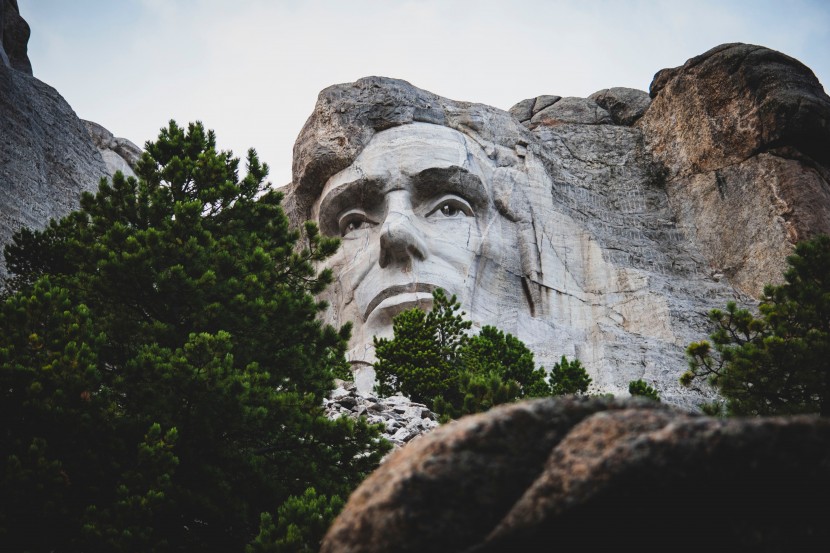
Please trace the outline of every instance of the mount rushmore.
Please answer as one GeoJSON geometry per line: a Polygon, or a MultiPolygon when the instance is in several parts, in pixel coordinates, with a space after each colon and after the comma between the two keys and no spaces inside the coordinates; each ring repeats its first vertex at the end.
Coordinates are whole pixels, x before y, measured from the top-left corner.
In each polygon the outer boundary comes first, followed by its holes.
{"type": "MultiPolygon", "coordinates": [[[[546,368],[563,356],[581,359],[593,379],[594,391],[624,395],[630,380],[642,379],[655,386],[669,403],[693,407],[705,397],[678,385],[678,377],[686,369],[685,346],[709,333],[705,312],[734,299],[750,305],[767,282],[778,282],[794,242],[830,231],[830,100],[811,70],[793,58],[760,46],[727,43],[656,75],[648,92],[612,87],[583,98],[542,95],[520,101],[509,110],[443,98],[400,80],[374,76],[324,89],[295,144],[292,182],[286,186],[285,209],[294,224],[314,219],[325,234],[342,238],[341,248],[329,262],[336,281],[322,296],[330,305],[323,318],[334,325],[355,324],[348,354],[360,390],[372,389],[373,335],[390,336],[392,317],[405,308],[430,305],[432,290],[439,287],[457,296],[475,328],[492,324],[524,341],[546,368]]],[[[141,149],[94,123],[81,121],[56,91],[33,76],[26,54],[27,27],[12,1],[4,3],[0,73],[0,180],[5,194],[0,221],[0,238],[5,242],[22,226],[40,228],[77,206],[80,191],[94,190],[101,176],[131,169],[141,149]]]]}
{"type": "Polygon", "coordinates": [[[358,388],[372,385],[373,335],[389,335],[393,315],[413,305],[429,306],[434,287],[456,295],[475,326],[494,325],[521,338],[546,367],[564,355],[584,361],[598,391],[620,394],[634,378],[649,381],[672,403],[687,405],[698,400],[676,383],[685,366],[684,346],[707,335],[705,312],[733,299],[750,304],[766,283],[780,281],[786,258],[795,242],[830,229],[829,127],[830,100],[810,70],[792,58],[759,46],[728,44],[712,49],[677,68],[658,71],[649,92],[613,87],[583,98],[548,95],[523,100],[506,112],[489,106],[443,98],[399,80],[374,76],[324,90],[297,141],[286,208],[294,223],[314,219],[324,233],[344,240],[331,265],[338,280],[323,296],[330,302],[326,322],[355,324],[349,357],[357,374],[358,388]]]}

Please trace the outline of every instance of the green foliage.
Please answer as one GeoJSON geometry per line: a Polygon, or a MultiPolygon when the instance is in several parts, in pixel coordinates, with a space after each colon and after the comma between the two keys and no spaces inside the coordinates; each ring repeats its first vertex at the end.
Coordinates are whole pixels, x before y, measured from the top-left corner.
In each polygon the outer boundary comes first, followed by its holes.
{"type": "Polygon", "coordinates": [[[592,380],[584,368],[579,360],[568,361],[564,355],[559,362],[554,364],[550,374],[549,381],[552,395],[561,395],[582,394],[586,393],[592,380]]]}
{"type": "Polygon", "coordinates": [[[699,405],[700,408],[703,414],[714,417],[723,417],[727,416],[726,405],[721,401],[714,401],[710,402],[706,402],[699,405]]]}
{"type": "Polygon", "coordinates": [[[544,369],[535,367],[532,353],[519,339],[486,325],[477,336],[469,336],[465,333],[471,326],[470,321],[465,321],[455,296],[448,299],[440,288],[433,293],[433,310],[428,314],[417,308],[401,312],[393,321],[394,339],[375,339],[377,361],[375,365],[378,393],[386,396],[399,392],[428,405],[445,420],[487,410],[492,406],[522,398],[549,395],[550,389],[546,382],[544,369]]]}
{"type": "MultiPolygon", "coordinates": [[[[449,298],[439,289],[433,292],[433,308],[428,314],[417,308],[404,311],[393,319],[394,339],[374,338],[377,360],[375,367],[378,393],[385,396],[400,392],[415,401],[430,404],[437,397],[458,390],[459,356],[468,339],[465,333],[471,326],[470,322],[464,320],[455,296],[449,298]]],[[[457,397],[451,397],[447,401],[458,402],[457,397]]]]}
{"type": "Polygon", "coordinates": [[[648,398],[660,402],[659,392],[656,389],[649,385],[644,380],[638,379],[640,380],[630,381],[628,391],[633,396],[639,396],[648,398]]]}
{"type": "Polygon", "coordinates": [[[785,274],[785,283],[777,286],[769,285],[765,287],[757,316],[731,302],[727,304],[725,311],[713,310],[708,316],[717,326],[709,341],[693,342],[687,349],[691,368],[680,377],[682,385],[691,386],[696,380],[704,380],[717,387],[727,401],[726,410],[733,415],[762,415],[808,413],[819,413],[823,416],[830,415],[830,276],[830,237],[820,236],[815,239],[797,244],[794,255],[788,258],[789,268],[785,274]]]}
{"type": "Polygon", "coordinates": [[[505,381],[515,382],[518,387],[513,398],[538,397],[550,395],[550,389],[546,381],[546,373],[544,369],[535,367],[533,353],[518,339],[491,326],[484,326],[478,335],[470,337],[461,352],[464,368],[474,374],[485,375],[496,375],[505,381]]]}
{"type": "MultiPolygon", "coordinates": [[[[21,231],[5,251],[11,278],[0,311],[0,495],[5,503],[0,515],[0,541],[13,550],[240,551],[256,536],[261,514],[312,487],[329,497],[344,497],[378,462],[387,445],[380,442],[379,429],[345,419],[329,422],[322,411],[322,397],[331,389],[333,372],[341,370],[349,327],[336,330],[316,320],[322,306],[312,298],[332,280],[329,271],[317,272],[313,265],[333,253],[338,241],[320,236],[314,224],[305,226],[305,249],[280,208],[281,195],[267,188],[267,167],[249,150],[245,175],[238,177],[239,160],[215,149],[215,136],[197,123],[183,129],[172,122],[148,148],[137,166],[138,179],[117,175],[81,200],[81,209],[39,232],[21,231]]],[[[316,536],[317,529],[299,528],[300,536],[316,536]]]]}
{"type": "Polygon", "coordinates": [[[325,496],[318,496],[314,488],[308,488],[301,497],[290,496],[277,510],[277,524],[268,512],[261,514],[260,533],[246,549],[246,553],[317,553],[323,536],[335,517],[342,509],[344,505],[343,500],[336,496],[329,498],[325,496]]]}

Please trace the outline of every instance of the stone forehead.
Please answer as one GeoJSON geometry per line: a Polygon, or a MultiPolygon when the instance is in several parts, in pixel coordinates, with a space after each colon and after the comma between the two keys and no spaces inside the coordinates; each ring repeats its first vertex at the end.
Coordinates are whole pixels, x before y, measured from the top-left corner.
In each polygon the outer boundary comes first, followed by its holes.
{"type": "Polygon", "coordinates": [[[293,176],[286,202],[286,209],[294,222],[300,222],[309,216],[311,207],[329,178],[349,166],[375,135],[385,130],[414,123],[425,123],[447,127],[461,133],[479,145],[490,157],[497,158],[499,149],[512,149],[519,145],[526,145],[533,140],[531,134],[507,112],[481,104],[453,101],[418,88],[405,81],[381,77],[368,77],[355,82],[331,86],[320,93],[314,110],[302,129],[294,146],[293,161],[293,176]]]}
{"type": "Polygon", "coordinates": [[[418,122],[413,123],[385,130],[375,134],[366,146],[360,151],[350,167],[383,164],[383,165],[394,164],[407,158],[410,163],[415,162],[420,165],[431,166],[434,162],[467,167],[472,163],[480,167],[490,158],[478,143],[456,130],[448,127],[418,122]]]}

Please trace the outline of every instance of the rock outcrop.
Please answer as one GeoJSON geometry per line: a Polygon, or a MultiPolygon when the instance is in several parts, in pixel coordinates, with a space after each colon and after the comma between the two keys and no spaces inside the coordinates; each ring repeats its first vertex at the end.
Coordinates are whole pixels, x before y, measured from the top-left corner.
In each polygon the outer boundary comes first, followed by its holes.
{"type": "MultiPolygon", "coordinates": [[[[60,218],[78,207],[82,191],[96,191],[101,177],[111,176],[116,169],[131,174],[130,167],[141,151],[129,141],[115,138],[105,129],[96,124],[82,121],[56,90],[35,78],[26,53],[29,27],[21,17],[15,0],[0,0],[0,25],[3,60],[0,64],[0,187],[4,196],[0,217],[0,244],[8,244],[15,232],[24,227],[42,229],[54,218],[60,218]]],[[[0,254],[0,281],[6,277],[5,262],[0,254]]]]}
{"type": "Polygon", "coordinates": [[[332,324],[355,323],[349,356],[361,391],[371,390],[372,335],[390,335],[393,314],[415,305],[430,307],[430,291],[438,286],[457,296],[475,327],[494,325],[524,341],[547,368],[564,355],[581,359],[594,380],[595,391],[625,394],[630,380],[642,379],[659,389],[666,402],[691,407],[704,398],[680,388],[676,380],[686,367],[684,347],[710,333],[705,313],[734,299],[750,306],[764,283],[778,281],[794,242],[830,230],[830,167],[828,159],[830,101],[809,69],[789,57],[758,46],[725,45],[655,77],[651,93],[611,87],[581,99],[547,94],[519,102],[507,112],[487,106],[443,98],[399,80],[374,76],[323,90],[295,145],[294,176],[285,204],[293,222],[315,219],[326,234],[344,237],[342,247],[330,261],[337,282],[323,295],[331,307],[324,317],[332,324]]]}
{"type": "Polygon", "coordinates": [[[666,169],[667,192],[677,224],[701,250],[714,271],[725,275],[734,286],[756,297],[767,282],[780,282],[786,259],[794,243],[820,233],[830,233],[830,99],[811,71],[795,59],[763,47],[743,44],[726,44],[687,61],[683,66],[657,72],[650,88],[651,105],[637,125],[643,132],[649,151],[666,169]]]}
{"type": "Polygon", "coordinates": [[[352,418],[365,417],[370,424],[383,424],[383,436],[397,448],[402,446],[413,439],[438,427],[438,416],[423,404],[415,402],[401,395],[395,395],[385,398],[380,398],[375,395],[361,395],[354,383],[337,380],[334,389],[324,401],[324,409],[329,420],[345,416],[352,418]]]}
{"type": "Polygon", "coordinates": [[[321,553],[548,551],[552,549],[596,551],[630,547],[640,551],[697,551],[714,548],[731,551],[824,551],[830,544],[824,506],[830,486],[830,421],[807,417],[756,419],[721,419],[693,416],[650,402],[562,398],[541,400],[503,407],[446,425],[397,451],[355,491],[323,541],[321,553]]]}
{"type": "MultiPolygon", "coordinates": [[[[0,65],[0,184],[4,196],[2,214],[0,218],[0,243],[8,244],[13,233],[23,227],[43,229],[52,218],[59,218],[78,207],[81,191],[96,190],[101,177],[108,175],[107,168],[99,152],[92,143],[84,125],[64,99],[51,87],[23,72],[0,65]]],[[[0,263],[0,277],[5,276],[4,264],[0,263]]]]}
{"type": "Polygon", "coordinates": [[[109,130],[94,122],[84,120],[83,122],[94,144],[99,151],[107,167],[108,173],[113,176],[119,170],[127,176],[135,176],[133,169],[141,156],[142,150],[126,138],[115,137],[109,130]]]}
{"type": "Polygon", "coordinates": [[[32,67],[28,57],[27,48],[30,31],[28,24],[20,15],[17,0],[0,0],[0,64],[4,65],[32,76],[32,67]]]}
{"type": "MultiPolygon", "coordinates": [[[[522,339],[548,369],[563,356],[580,358],[593,377],[595,391],[625,395],[630,380],[642,379],[658,389],[666,402],[691,407],[707,397],[681,388],[676,381],[685,368],[685,346],[709,334],[705,312],[734,298],[750,306],[764,283],[778,281],[794,242],[830,230],[830,100],[808,67],[782,54],[756,45],[721,45],[677,68],[658,71],[649,93],[625,88],[607,88],[584,99],[545,94],[521,101],[507,112],[479,104],[449,100],[398,80],[374,76],[324,90],[295,145],[292,182],[284,204],[294,224],[316,219],[325,233],[344,237],[342,248],[330,261],[337,281],[322,297],[331,304],[324,320],[335,325],[354,323],[349,355],[362,396],[372,393],[373,335],[390,336],[392,316],[406,307],[430,305],[431,291],[439,286],[458,296],[475,329],[491,324],[522,339]]],[[[80,121],[56,91],[32,77],[26,49],[29,30],[14,0],[0,0],[0,182],[6,198],[0,217],[0,240],[5,242],[22,226],[40,228],[76,207],[81,191],[95,189],[100,178],[118,170],[130,174],[140,149],[94,123],[80,121]]]]}

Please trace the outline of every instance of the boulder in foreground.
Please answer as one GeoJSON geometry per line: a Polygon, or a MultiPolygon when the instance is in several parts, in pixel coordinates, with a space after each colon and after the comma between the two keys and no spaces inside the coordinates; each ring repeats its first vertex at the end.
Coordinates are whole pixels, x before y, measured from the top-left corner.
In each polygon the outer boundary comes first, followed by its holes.
{"type": "Polygon", "coordinates": [[[827,499],[830,488],[830,421],[808,417],[753,419],[719,419],[692,415],[645,400],[551,398],[507,406],[449,424],[399,450],[357,489],[323,541],[322,552],[429,552],[595,550],[631,545],[641,551],[697,551],[710,548],[747,551],[828,550],[827,499]]]}

